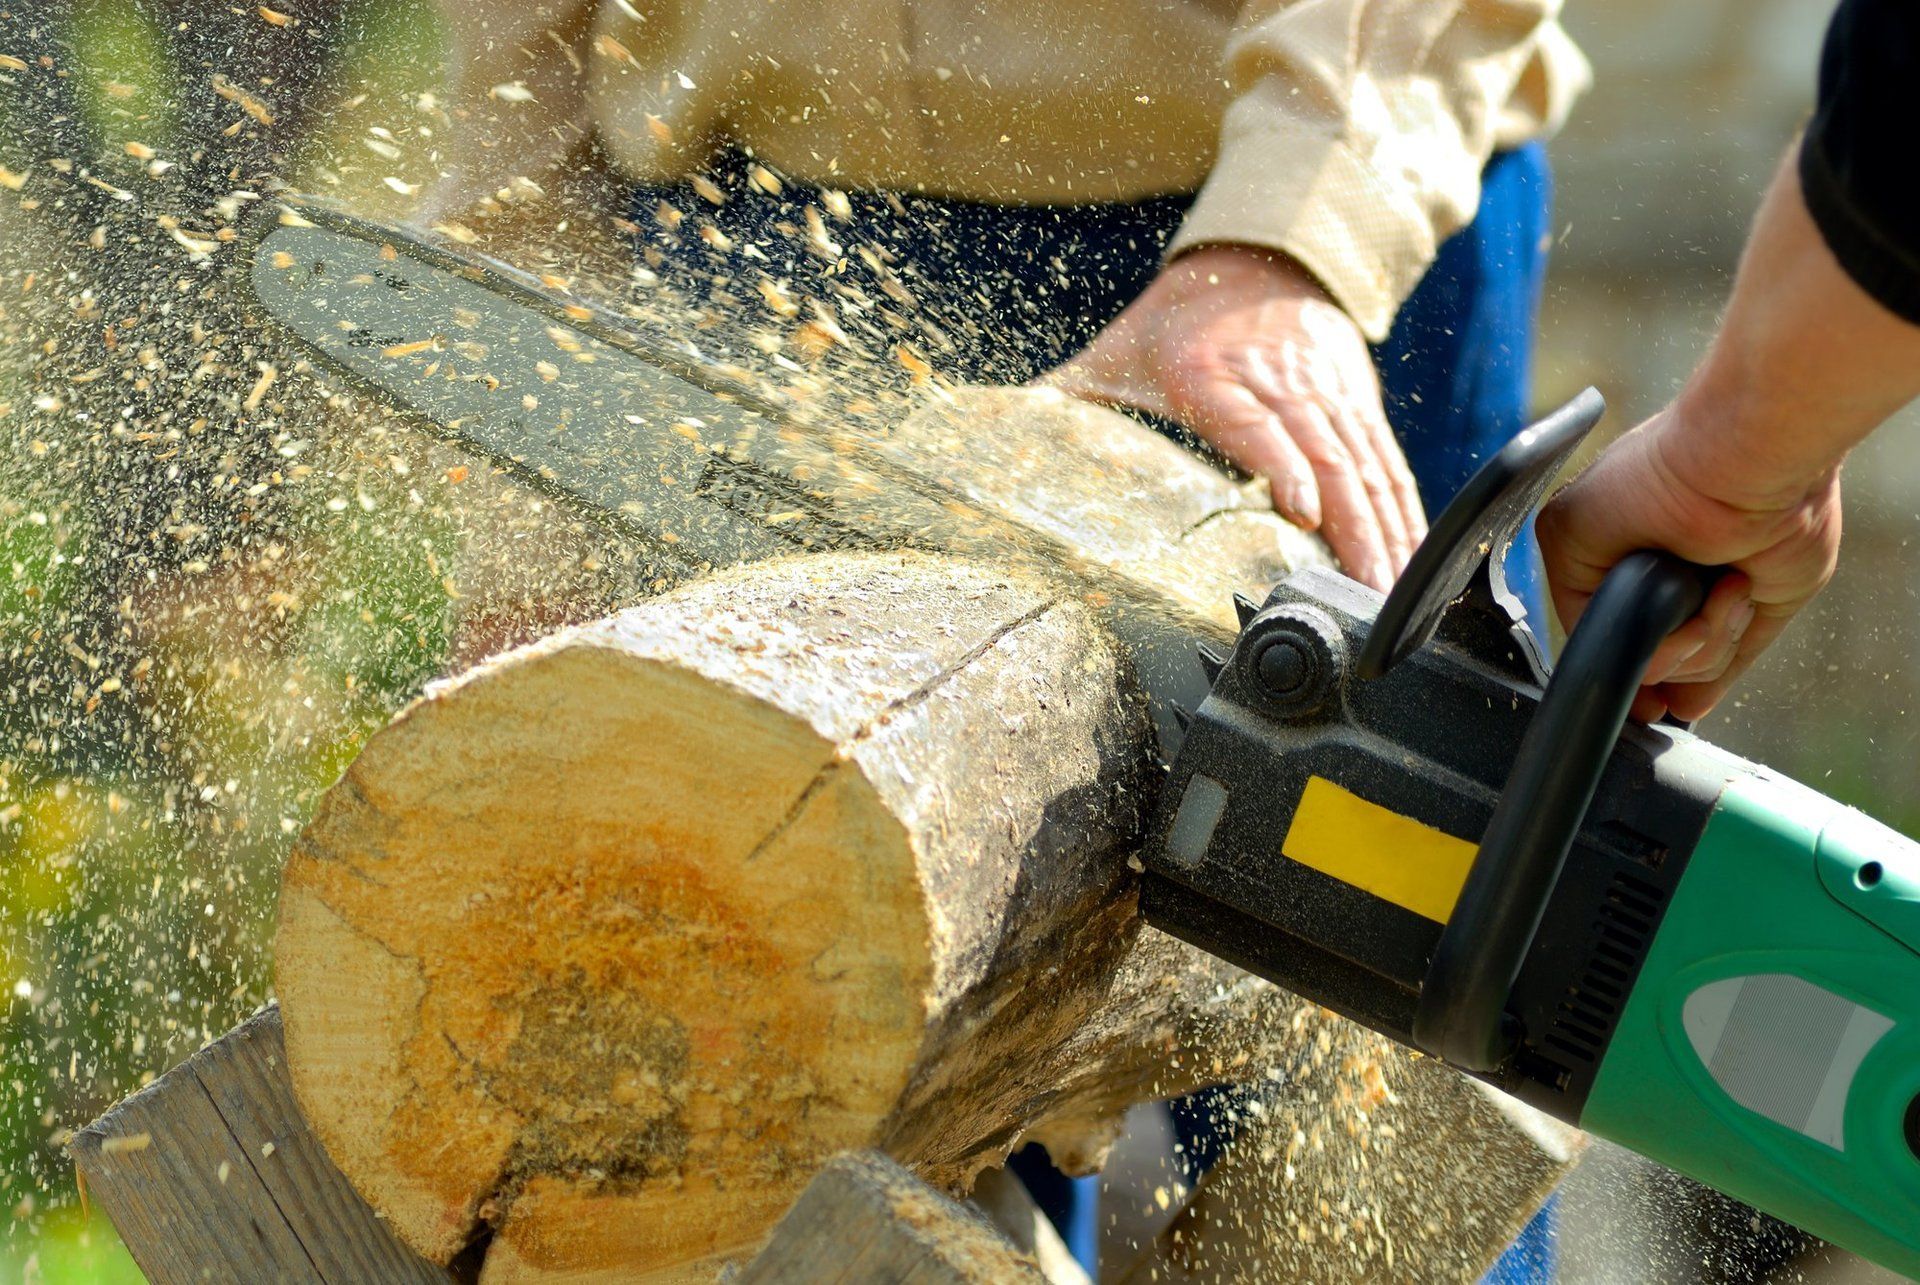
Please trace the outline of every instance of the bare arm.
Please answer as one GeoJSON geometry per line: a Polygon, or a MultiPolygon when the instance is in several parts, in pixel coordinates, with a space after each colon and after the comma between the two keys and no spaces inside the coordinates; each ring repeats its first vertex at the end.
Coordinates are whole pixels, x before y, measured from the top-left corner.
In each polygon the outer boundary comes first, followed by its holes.
{"type": "Polygon", "coordinates": [[[1808,213],[1791,157],[1778,169],[1757,217],[1720,331],[1677,401],[1619,441],[1541,514],[1539,531],[1557,613],[1570,626],[1611,565],[1636,548],[1661,547],[1703,564],[1734,568],[1715,588],[1700,616],[1676,634],[1652,663],[1636,714],[1648,719],[1668,710],[1689,720],[1707,712],[1832,575],[1841,533],[1839,474],[1847,452],[1920,391],[1920,328],[1876,301],[1841,266],[1808,213]]]}

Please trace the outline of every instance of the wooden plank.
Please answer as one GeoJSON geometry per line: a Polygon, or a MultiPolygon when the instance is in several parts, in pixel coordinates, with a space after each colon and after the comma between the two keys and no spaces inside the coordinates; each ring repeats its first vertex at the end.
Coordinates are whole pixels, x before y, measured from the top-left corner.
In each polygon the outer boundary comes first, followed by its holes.
{"type": "Polygon", "coordinates": [[[79,1133],[69,1146],[91,1199],[107,1213],[147,1278],[159,1285],[208,1279],[322,1282],[295,1235],[258,1180],[252,1159],[230,1133],[191,1067],[183,1063],[79,1133]]]}
{"type": "Polygon", "coordinates": [[[409,1251],[351,1188],[311,1134],[295,1102],[287,1072],[278,1009],[269,1008],[196,1054],[80,1131],[69,1146],[90,1197],[111,1219],[135,1260],[154,1285],[204,1281],[297,1282],[306,1285],[360,1285],[365,1282],[446,1285],[453,1277],[409,1251]]]}
{"type": "Polygon", "coordinates": [[[980,1213],[932,1189],[894,1161],[874,1151],[840,1155],[826,1165],[776,1227],[768,1246],[733,1280],[736,1285],[850,1285],[878,1282],[923,1285],[1042,1285],[1046,1281],[1032,1260],[1020,1254],[980,1213]]]}
{"type": "Polygon", "coordinates": [[[234,1137],[252,1155],[264,1157],[253,1168],[326,1281],[445,1282],[448,1274],[407,1249],[351,1187],[308,1128],[291,1088],[277,1007],[206,1048],[189,1062],[234,1137]]]}

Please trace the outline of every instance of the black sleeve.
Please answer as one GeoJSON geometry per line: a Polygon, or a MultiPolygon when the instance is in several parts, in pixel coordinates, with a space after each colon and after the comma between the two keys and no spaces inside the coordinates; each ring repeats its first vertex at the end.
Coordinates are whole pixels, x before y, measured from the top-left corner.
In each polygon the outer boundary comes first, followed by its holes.
{"type": "Polygon", "coordinates": [[[1907,320],[1920,323],[1920,0],[1842,0],[1828,30],[1820,66],[1818,103],[1800,150],[1798,168],[1806,204],[1823,237],[1847,273],[1880,303],[1907,320]]]}

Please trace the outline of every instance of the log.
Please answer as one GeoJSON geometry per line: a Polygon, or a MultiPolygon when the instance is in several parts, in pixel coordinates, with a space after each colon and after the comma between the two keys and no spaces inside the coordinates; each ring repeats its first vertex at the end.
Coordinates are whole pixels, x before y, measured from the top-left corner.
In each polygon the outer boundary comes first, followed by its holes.
{"type": "Polygon", "coordinates": [[[1117,412],[1044,388],[963,387],[832,429],[711,443],[713,466],[727,480],[719,514],[710,502],[724,491],[713,478],[664,495],[640,520],[659,532],[679,557],[664,560],[619,544],[599,552],[586,528],[556,523],[550,503],[531,516],[509,503],[471,503],[455,651],[462,668],[514,645],[607,613],[619,600],[658,594],[714,568],[704,559],[757,541],[718,538],[728,525],[752,531],[770,517],[776,550],[826,548],[856,532],[881,546],[905,545],[994,561],[1044,576],[1061,574],[1158,598],[1222,631],[1238,627],[1230,602],[1235,591],[1260,595],[1292,570],[1329,561],[1324,544],[1274,514],[1264,483],[1235,481],[1160,434],[1117,412]],[[903,477],[927,479],[946,491],[943,497],[900,482],[903,477]],[[805,479],[805,496],[793,493],[795,479],[805,479]]]}
{"type": "Polygon", "coordinates": [[[150,1084],[77,1133],[69,1144],[85,1194],[109,1216],[139,1267],[153,1285],[198,1285],[209,1280],[302,1282],[314,1285],[450,1285],[455,1279],[445,1268],[422,1259],[400,1242],[333,1165],[302,1120],[288,1079],[279,1013],[271,1007],[150,1084]]]}
{"type": "Polygon", "coordinates": [[[502,657],[435,691],[369,744],[298,843],[283,884],[277,975],[297,1091],[328,1151],[409,1244],[443,1262],[490,1227],[489,1277],[700,1270],[749,1253],[832,1153],[877,1144],[934,1183],[958,1190],[1025,1136],[1041,1136],[1065,1163],[1094,1166],[1128,1104],[1208,1083],[1217,1072],[1181,1038],[1205,1016],[1227,1034],[1286,1002],[1180,942],[1140,929],[1126,863],[1148,787],[1148,729],[1140,696],[1095,615],[1060,587],[926,555],[850,554],[774,563],[719,577],[502,657]]]}
{"type": "Polygon", "coordinates": [[[1031,1259],[1021,1254],[984,1216],[928,1187],[903,1167],[877,1152],[862,1152],[832,1159],[777,1225],[768,1245],[734,1280],[732,1285],[854,1285],[866,1282],[909,1282],[913,1285],[1045,1285],[1045,1279],[1031,1259]]]}
{"type": "MultiPolygon", "coordinates": [[[[861,738],[863,721],[877,718],[886,700],[904,700],[917,686],[944,680],[943,665],[987,662],[972,686],[957,684],[985,709],[998,702],[997,687],[1018,686],[1029,654],[1042,644],[1061,647],[1063,672],[1050,681],[1079,700],[1057,729],[1045,725],[1051,713],[1036,717],[1026,741],[1002,736],[1005,761],[996,764],[974,747],[974,712],[963,710],[947,718],[979,764],[911,763],[909,774],[948,773],[942,788],[997,792],[982,806],[1000,811],[1010,835],[1037,834],[1063,868],[1100,870],[1101,878],[1078,880],[1057,894],[1116,927],[1132,922],[1131,900],[1111,896],[1147,789],[1147,733],[1126,658],[1116,655],[1090,612],[1081,607],[1019,632],[1023,614],[1064,596],[1059,584],[1045,584],[1038,572],[1063,569],[1080,578],[1117,579],[1162,611],[1191,616],[1197,628],[1221,636],[1235,625],[1231,601],[1234,591],[1259,593],[1288,570],[1326,556],[1318,543],[1273,515],[1260,488],[1234,482],[1166,439],[1119,414],[1049,390],[973,388],[933,397],[898,422],[877,430],[851,427],[826,440],[797,433],[752,448],[754,456],[794,477],[806,477],[832,518],[825,529],[858,529],[891,540],[903,534],[915,544],[991,552],[1001,561],[1030,573],[1017,594],[974,605],[974,616],[956,615],[955,629],[937,642],[914,636],[923,616],[941,617],[952,595],[934,591],[941,572],[925,573],[930,597],[919,606],[901,605],[899,622],[882,620],[841,651],[876,654],[903,646],[919,648],[889,686],[861,690],[824,683],[775,718],[783,729],[796,717],[812,726],[798,741],[784,732],[738,748],[739,763],[709,756],[683,767],[699,769],[694,777],[679,777],[631,762],[591,787],[597,792],[626,792],[621,803],[641,825],[659,825],[658,816],[682,808],[690,795],[720,793],[733,802],[737,792],[765,789],[764,816],[743,795],[736,820],[745,826],[782,824],[798,790],[816,779],[819,747],[806,739],[822,728],[844,741],[861,738]],[[1021,776],[1046,776],[1057,744],[1097,743],[1101,746],[1093,760],[1080,763],[1079,775],[1012,788],[1006,783],[1021,776]],[[1110,821],[1055,820],[1056,794],[1106,797],[1110,821]],[[930,503],[886,482],[904,472],[931,479],[950,490],[952,502],[930,503]],[[624,783],[637,774],[660,783],[658,794],[624,783]],[[996,648],[994,642],[1005,629],[1018,634],[996,648]],[[989,648],[985,657],[967,657],[976,648],[989,648]],[[976,768],[991,775],[969,780],[976,768]]],[[[516,1158],[514,1173],[502,1176],[502,1150],[523,1151],[505,1114],[491,1121],[486,1143],[467,1149],[460,1164],[439,1168],[444,1144],[416,1132],[406,1145],[418,1147],[435,1176],[427,1183],[397,1175],[386,1160],[354,1150],[372,1147],[349,1125],[337,1136],[329,1122],[373,1103],[380,1119],[395,1105],[368,1088],[370,1082],[395,1085],[415,1076],[413,1067],[357,1065],[357,1050],[398,1019],[399,1010],[419,1003],[415,982],[370,967],[371,982],[356,1024],[336,1026],[339,1056],[314,1051],[333,1087],[323,1091],[301,1081],[305,1100],[340,1161],[417,1248],[442,1261],[484,1227],[513,1222],[520,1230],[498,1236],[490,1253],[491,1271],[506,1273],[523,1243],[564,1244],[567,1253],[586,1254],[595,1237],[534,1232],[554,1221],[539,1210],[570,1208],[573,1188],[541,1170],[551,1159],[516,1158]]],[[[1137,1080],[1154,1072],[1142,1069],[1130,1079],[1104,1064],[1088,1063],[1081,1093],[1062,1096],[1050,1121],[1033,1121],[1017,1095],[1007,1098],[985,1143],[976,1134],[980,1122],[968,1120],[955,1137],[939,1139],[947,1117],[940,1095],[950,1088],[937,1056],[929,1056],[920,1091],[901,1100],[899,1085],[870,1089],[872,1100],[857,1097],[850,1117],[865,1124],[808,1138],[805,1162],[765,1183],[750,1197],[732,1189],[713,1197],[734,1207],[741,1226],[755,1229],[736,1244],[726,1244],[719,1224],[694,1214],[685,1218],[693,1240],[686,1249],[650,1230],[634,1230],[664,1262],[698,1251],[721,1259],[750,1247],[810,1176],[818,1155],[882,1138],[869,1131],[884,1098],[897,1155],[911,1154],[933,1179],[959,1187],[1023,1136],[1045,1137],[1058,1157],[1084,1166],[1096,1162],[1126,1106],[1147,1092],[1137,1080]],[[1064,1125],[1070,1110],[1082,1117],[1064,1125]]],[[[367,842],[358,808],[332,802],[355,798],[365,778],[388,770],[410,779],[437,780],[446,764],[411,760],[420,741],[405,730],[415,717],[409,713],[383,738],[394,743],[381,750],[376,744],[329,801],[289,866],[281,946],[280,986],[297,1046],[302,1036],[302,971],[309,958],[324,972],[365,926],[348,913],[344,927],[306,915],[301,889],[306,870],[337,869],[308,860],[316,852],[355,853],[367,842]]],[[[790,594],[783,581],[763,585],[766,601],[741,622],[742,637],[723,641],[689,634],[674,654],[649,656],[648,680],[659,677],[660,664],[704,677],[687,695],[697,706],[716,682],[725,692],[745,649],[767,645],[756,633],[779,616],[790,594]],[[713,652],[706,662],[693,661],[692,653],[705,648],[713,652]]],[[[365,890],[374,904],[361,909],[377,919],[424,895],[465,898],[466,856],[448,864],[433,845],[415,840],[415,854],[437,854],[419,866],[449,881],[431,890],[365,890]]],[[[669,704],[684,686],[675,678],[659,696],[645,694],[622,672],[606,678],[632,706],[623,729],[604,732],[617,747],[648,739],[657,704],[669,704]]],[[[476,736],[476,747],[501,738],[501,727],[526,713],[515,697],[476,716],[484,728],[444,722],[423,712],[441,706],[432,700],[418,713],[432,736],[476,736]]],[[[683,597],[636,607],[655,631],[670,630],[672,617],[698,621],[733,589],[696,586],[683,597]]],[[[979,941],[966,938],[973,928],[961,924],[957,950],[979,958],[938,984],[952,991],[986,985],[985,964],[1007,925],[988,920],[979,941]]],[[[492,812],[463,795],[467,829],[482,815],[504,863],[516,866],[518,833],[493,829],[492,812]]],[[[460,650],[471,658],[520,631],[492,616],[472,629],[460,650]]],[[[691,509],[651,515],[662,531],[685,537],[708,530],[712,519],[691,509]]],[[[546,623],[602,609],[604,599],[585,592],[571,599],[537,605],[546,623]]],[[[1171,945],[1154,934],[1155,946],[1128,975],[1139,988],[1154,989],[1171,945]]],[[[431,1052],[450,1066],[463,1063],[469,1053],[459,1023],[449,1024],[446,1043],[431,1052]]],[[[552,928],[556,956],[596,952],[568,926],[552,928]]],[[[967,846],[977,841],[970,833],[949,837],[954,855],[938,858],[960,868],[983,859],[967,846]]],[[[1059,1028],[1021,1033],[1057,1042],[1081,1013],[1070,1007],[1048,1016],[1059,1028]]],[[[736,876],[703,857],[687,862],[705,882],[729,885],[736,876]]],[[[1059,933],[1058,906],[1042,902],[1033,914],[1036,928],[1059,933]]],[[[821,1090],[832,1101],[844,1091],[836,1075],[854,1073],[860,1064],[851,1061],[823,1079],[821,1090]]],[[[902,939],[898,949],[880,941],[872,949],[880,959],[909,961],[915,956],[902,939]]],[[[664,969],[649,983],[665,995],[681,998],[674,969],[664,969]]],[[[696,1211],[699,1204],[684,1192],[654,1193],[649,1199],[696,1211]]],[[[568,713],[550,732],[569,741],[587,725],[568,713]]],[[[406,813],[414,803],[396,794],[378,805],[382,818],[406,813]]],[[[1031,877],[1014,854],[997,856],[1009,881],[1031,877]]],[[[579,1146],[586,1156],[598,1156],[611,1145],[599,1137],[584,1137],[579,1146]]],[[[895,1028],[890,1039],[917,1047],[918,1025],[895,1028]]],[[[916,819],[906,803],[886,824],[911,829],[916,819]]],[[[1196,985],[1228,974],[1210,961],[1194,975],[1196,985]]],[[[658,875],[654,865],[636,862],[632,876],[644,884],[658,875]]],[[[661,566],[646,566],[647,588],[657,588],[668,576],[661,566]]],[[[566,695],[541,698],[570,703],[579,693],[564,679],[540,680],[559,683],[566,695]]],[[[751,495],[737,506],[743,522],[758,520],[751,495]]],[[[1110,969],[1122,956],[1110,947],[1092,966],[1110,969]]],[[[535,1080],[543,1075],[535,1060],[513,1054],[535,1080]]],[[[840,806],[840,789],[826,790],[818,806],[840,806]]],[[[550,793],[569,788],[544,775],[537,789],[550,793]]],[[[707,849],[738,841],[730,834],[703,839],[707,849]]],[[[632,931],[624,921],[603,927],[613,939],[632,931]]],[[[447,695],[455,710],[473,706],[475,697],[447,695]]],[[[880,1065],[892,1066],[901,1049],[876,1052],[880,1065]]],[[[396,822],[407,833],[415,820],[445,813],[445,808],[396,822]]],[[[601,769],[583,762],[576,781],[585,782],[601,769]]],[[[993,1095],[998,1091],[985,1079],[971,1087],[976,1094],[993,1095]]],[[[463,938],[472,925],[449,927],[449,942],[463,938]]],[[[820,884],[845,878],[843,871],[821,871],[820,884]]],[[[685,718],[691,728],[706,715],[690,707],[685,718]]],[[[847,584],[845,595],[871,597],[862,586],[847,584]]],[[[1010,971],[995,984],[1017,985],[1021,975],[1010,971]]],[[[436,1129],[447,1122],[430,1116],[416,1124],[436,1129]]],[[[762,715],[755,709],[741,726],[758,727],[762,715]]],[[[409,1046],[416,1057],[426,1057],[424,1038],[409,1046]]],[[[1014,889],[998,888],[993,895],[1004,903],[1014,889]]],[[[750,687],[748,701],[760,702],[766,693],[750,687]]],[[[906,991],[927,982],[908,974],[906,991]]],[[[575,805],[557,799],[553,805],[563,814],[575,805]]],[[[1050,1069],[1041,1065],[1035,1073],[1044,1086],[1050,1069]]],[[[483,776],[479,794],[497,788],[483,776]]],[[[722,1021],[749,1021],[744,1010],[722,1021]]],[[[1100,1033],[1089,1029],[1082,1039],[1097,1042],[1100,1033]]],[[[711,1128],[694,1131],[702,1139],[714,1136],[711,1128]]],[[[606,1261],[626,1263],[619,1250],[606,1261]]],[[[513,675],[489,685],[522,681],[513,675]]],[[[980,1003],[999,1002],[983,991],[980,1003]]],[[[822,893],[830,902],[845,891],[822,893]]],[[[766,1002],[781,1009],[777,993],[766,1002]]],[[[575,825],[572,820],[534,824],[575,825]]],[[[927,895],[916,887],[909,900],[927,895]]],[[[729,979],[725,996],[737,993],[729,979]]],[[[1013,1024],[1015,1009],[1001,1020],[1013,1024]]],[[[585,644],[596,657],[599,644],[585,644]]]]}
{"type": "Polygon", "coordinates": [[[1539,1209],[1584,1150],[1585,1134],[1431,1060],[1406,1058],[1381,1036],[1353,1025],[1328,1025],[1318,1030],[1309,1073],[1257,1098],[1241,1114],[1239,1133],[1169,1225],[1120,1277],[1125,1285],[1255,1285],[1260,1282],[1324,1280],[1405,1283],[1476,1282],[1539,1209]]]}

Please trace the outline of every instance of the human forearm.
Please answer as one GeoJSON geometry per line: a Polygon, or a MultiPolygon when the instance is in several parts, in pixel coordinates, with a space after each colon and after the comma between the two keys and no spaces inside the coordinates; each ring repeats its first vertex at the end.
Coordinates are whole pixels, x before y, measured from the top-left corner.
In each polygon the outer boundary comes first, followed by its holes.
{"type": "Polygon", "coordinates": [[[1570,627],[1610,568],[1636,548],[1659,547],[1705,565],[1725,568],[1701,615],[1670,638],[1650,667],[1637,714],[1649,719],[1669,710],[1686,720],[1703,716],[1827,582],[1835,567],[1841,531],[1840,466],[1849,450],[1920,390],[1920,327],[1894,314],[1864,291],[1841,267],[1803,203],[1791,160],[1778,170],[1753,229],[1720,332],[1678,400],[1612,446],[1541,514],[1538,529],[1556,609],[1570,627]]]}
{"type": "Polygon", "coordinates": [[[1920,327],[1885,309],[1844,271],[1806,210],[1792,159],[1782,163],[1757,216],[1720,332],[1676,405],[1668,459],[1690,484],[1729,503],[1747,507],[1773,507],[1837,467],[1849,450],[1920,391],[1920,327]]]}
{"type": "Polygon", "coordinates": [[[1673,634],[1650,665],[1636,710],[1645,719],[1669,710],[1688,720],[1706,713],[1834,573],[1841,535],[1840,467],[1850,449],[1920,391],[1920,183],[1910,162],[1911,103],[1920,66],[1920,17],[1910,0],[1842,0],[1824,44],[1817,111],[1800,146],[1777,170],[1755,222],[1720,332],[1679,398],[1612,446],[1541,513],[1537,526],[1555,606],[1563,623],[1571,627],[1606,574],[1628,553],[1651,546],[1722,570],[1700,615],[1673,634]]]}

